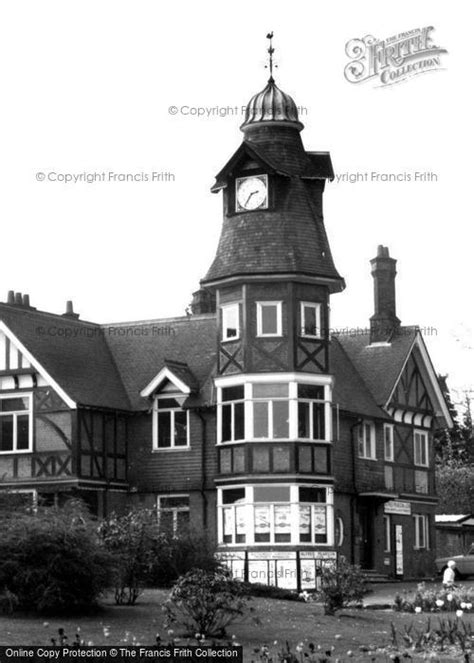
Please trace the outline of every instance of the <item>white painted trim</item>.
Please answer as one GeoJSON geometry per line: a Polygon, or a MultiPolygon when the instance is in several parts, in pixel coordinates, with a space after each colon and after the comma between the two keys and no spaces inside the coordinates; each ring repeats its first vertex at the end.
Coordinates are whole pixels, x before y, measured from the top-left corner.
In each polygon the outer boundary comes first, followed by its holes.
{"type": "Polygon", "coordinates": [[[221,342],[230,342],[235,341],[240,339],[241,333],[240,308],[240,304],[236,302],[220,305],[221,317],[221,342]],[[227,326],[225,323],[225,319],[228,311],[233,309],[237,309],[237,327],[236,325],[237,335],[229,337],[225,335],[225,331],[227,326]]]}
{"type": "Polygon", "coordinates": [[[171,369],[165,366],[139,394],[143,397],[149,397],[154,392],[161,382],[167,379],[182,393],[189,394],[191,390],[185,383],[176,376],[174,374],[171,369]]]}
{"type": "Polygon", "coordinates": [[[359,425],[358,432],[357,442],[358,446],[358,455],[359,459],[365,460],[369,460],[373,461],[377,460],[376,439],[375,423],[370,420],[366,419],[359,425]],[[368,425],[370,428],[370,451],[372,455],[368,456],[360,454],[360,448],[359,444],[361,440],[360,435],[361,429],[364,433],[363,439],[364,443],[364,454],[366,449],[365,427],[368,425]]]}
{"type": "Polygon", "coordinates": [[[5,400],[13,398],[28,398],[29,402],[28,410],[8,412],[3,413],[0,417],[0,421],[3,416],[13,415],[15,424],[13,428],[13,448],[9,450],[0,451],[0,454],[25,454],[33,452],[33,402],[32,393],[18,392],[10,393],[0,393],[0,400],[5,400]],[[18,425],[17,420],[18,414],[23,415],[28,414],[29,418],[28,441],[28,448],[17,450],[18,440],[18,425]]]}
{"type": "Polygon", "coordinates": [[[383,426],[384,449],[384,460],[390,462],[394,462],[394,425],[389,423],[384,423],[383,426]],[[391,453],[390,457],[387,457],[386,452],[386,430],[390,430],[391,444],[391,453]]]}
{"type": "Polygon", "coordinates": [[[15,344],[20,352],[25,356],[32,366],[48,383],[57,393],[68,406],[70,409],[74,409],[78,406],[34,357],[17,337],[7,326],[4,322],[0,320],[0,330],[9,338],[11,342],[15,344]]]}
{"type": "Polygon", "coordinates": [[[246,383],[278,383],[295,381],[302,384],[326,385],[333,386],[335,378],[331,375],[314,375],[306,373],[300,373],[292,372],[290,373],[275,373],[243,374],[220,377],[216,377],[214,380],[216,387],[226,387],[246,383]]]}
{"type": "Polygon", "coordinates": [[[282,336],[282,301],[256,301],[257,319],[257,337],[269,338],[280,337],[282,336]],[[263,333],[262,329],[263,323],[262,308],[266,306],[267,307],[272,306],[276,308],[276,327],[277,329],[275,333],[263,333]]]}
{"type": "Polygon", "coordinates": [[[430,464],[429,443],[429,438],[428,431],[419,429],[415,429],[413,432],[413,462],[415,467],[422,468],[428,468],[430,464]],[[417,435],[421,436],[423,440],[424,451],[426,458],[426,463],[416,462],[416,437],[417,435]]]}
{"type": "Polygon", "coordinates": [[[191,448],[190,440],[189,410],[183,410],[180,408],[165,408],[161,410],[158,409],[158,399],[155,398],[153,403],[152,420],[152,452],[174,452],[188,450],[191,448]],[[172,434],[175,429],[175,412],[185,412],[186,416],[186,445],[175,445],[173,436],[171,436],[171,443],[170,447],[159,447],[158,430],[158,418],[160,412],[170,412],[171,414],[170,420],[171,432],[172,434]]]}

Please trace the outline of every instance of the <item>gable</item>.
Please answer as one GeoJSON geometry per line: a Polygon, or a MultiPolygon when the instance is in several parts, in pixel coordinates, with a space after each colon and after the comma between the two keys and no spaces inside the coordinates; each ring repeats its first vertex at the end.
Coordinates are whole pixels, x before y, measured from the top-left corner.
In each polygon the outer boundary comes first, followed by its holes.
{"type": "Polygon", "coordinates": [[[421,426],[430,427],[435,419],[445,420],[443,424],[450,429],[453,424],[444,396],[442,392],[421,334],[418,331],[414,342],[395,383],[386,406],[387,411],[398,421],[421,426]]]}
{"type": "Polygon", "coordinates": [[[35,387],[50,386],[70,408],[74,408],[75,404],[72,400],[22,344],[21,342],[1,320],[0,323],[0,391],[20,389],[31,389],[35,387]]]}

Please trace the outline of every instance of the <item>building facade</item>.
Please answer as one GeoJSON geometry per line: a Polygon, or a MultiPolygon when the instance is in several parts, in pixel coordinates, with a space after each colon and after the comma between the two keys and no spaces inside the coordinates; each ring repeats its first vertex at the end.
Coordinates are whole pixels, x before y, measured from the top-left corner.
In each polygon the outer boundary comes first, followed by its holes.
{"type": "Polygon", "coordinates": [[[395,289],[396,262],[382,246],[372,263],[375,307],[368,330],[330,334],[330,299],[346,287],[333,262],[323,220],[323,196],[326,182],[334,177],[329,153],[305,150],[296,103],[278,88],[271,76],[265,88],[250,100],[242,127],[243,143],[218,174],[212,191],[223,197],[223,226],[215,258],[194,296],[190,312],[185,317],[104,326],[80,320],[70,303],[62,316],[35,310],[27,296],[11,292],[0,308],[0,488],[56,504],[73,495],[83,497],[99,515],[140,505],[156,508],[159,522],[175,531],[188,526],[207,531],[218,542],[219,552],[237,577],[294,588],[314,588],[319,567],[340,555],[370,571],[389,576],[420,577],[433,571],[435,488],[433,434],[436,427],[451,425],[450,416],[419,329],[401,326],[396,314],[395,289]]]}

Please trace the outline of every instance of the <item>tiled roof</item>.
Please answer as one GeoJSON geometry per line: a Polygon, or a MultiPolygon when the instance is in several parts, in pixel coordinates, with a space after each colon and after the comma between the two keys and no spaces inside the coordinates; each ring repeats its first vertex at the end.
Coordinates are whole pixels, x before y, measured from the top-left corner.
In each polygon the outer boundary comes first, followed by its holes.
{"type": "Polygon", "coordinates": [[[388,419],[388,415],[377,404],[346,353],[338,338],[332,336],[330,347],[330,369],[335,378],[335,383],[333,395],[333,401],[341,410],[366,417],[388,419]]]}
{"type": "MultiPolygon", "coordinates": [[[[216,346],[216,321],[215,314],[203,315],[109,325],[116,333],[107,335],[107,343],[118,367],[120,376],[133,409],[144,409],[148,407],[148,401],[140,396],[142,389],[147,386],[166,364],[174,373],[180,364],[186,363],[187,367],[182,369],[180,377],[185,381],[194,380],[192,387],[201,387],[206,384],[215,364],[216,346]]],[[[195,404],[209,398],[205,388],[200,399],[192,397],[195,404]]]]}
{"type": "Polygon", "coordinates": [[[225,216],[216,256],[202,284],[226,277],[246,275],[295,273],[334,280],[336,290],[342,289],[343,282],[334,265],[321,213],[317,208],[312,188],[313,183],[296,178],[286,194],[286,200],[280,204],[278,211],[266,210],[225,216]]]}
{"type": "Polygon", "coordinates": [[[73,401],[80,404],[126,410],[130,409],[130,403],[124,389],[113,357],[106,342],[106,336],[99,325],[22,307],[0,304],[0,318],[26,348],[59,385],[73,401]]]}
{"type": "Polygon", "coordinates": [[[417,331],[415,327],[401,327],[393,337],[390,344],[384,345],[369,345],[369,334],[357,333],[353,335],[341,333],[336,336],[378,405],[382,406],[386,405],[403,367],[415,339],[417,331]]]}

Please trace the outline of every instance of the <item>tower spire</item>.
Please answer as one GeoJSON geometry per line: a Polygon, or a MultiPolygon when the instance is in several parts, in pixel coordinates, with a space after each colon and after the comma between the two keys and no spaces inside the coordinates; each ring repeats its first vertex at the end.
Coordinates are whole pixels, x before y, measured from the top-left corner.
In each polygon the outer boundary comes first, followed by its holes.
{"type": "Polygon", "coordinates": [[[267,66],[265,67],[269,69],[270,73],[269,81],[268,82],[272,83],[274,82],[273,75],[273,54],[275,50],[273,47],[272,43],[273,35],[273,31],[269,33],[268,33],[266,37],[269,41],[269,47],[267,51],[269,55],[269,62],[267,66]]]}

